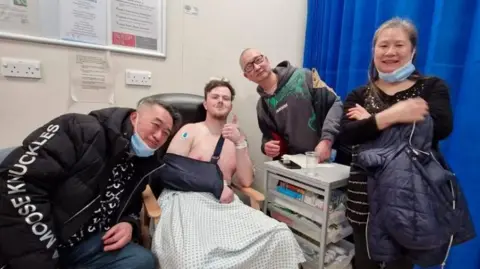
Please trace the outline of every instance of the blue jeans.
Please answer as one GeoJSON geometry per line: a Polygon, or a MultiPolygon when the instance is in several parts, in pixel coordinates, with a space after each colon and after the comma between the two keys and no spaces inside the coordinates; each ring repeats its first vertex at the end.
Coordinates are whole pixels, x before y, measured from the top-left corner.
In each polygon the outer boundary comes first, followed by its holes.
{"type": "Polygon", "coordinates": [[[120,250],[105,252],[103,249],[104,246],[101,238],[104,234],[99,234],[91,237],[67,252],[62,250],[60,253],[60,263],[62,264],[62,268],[75,269],[147,269],[156,269],[156,263],[152,253],[148,250],[137,244],[130,242],[120,250]]]}

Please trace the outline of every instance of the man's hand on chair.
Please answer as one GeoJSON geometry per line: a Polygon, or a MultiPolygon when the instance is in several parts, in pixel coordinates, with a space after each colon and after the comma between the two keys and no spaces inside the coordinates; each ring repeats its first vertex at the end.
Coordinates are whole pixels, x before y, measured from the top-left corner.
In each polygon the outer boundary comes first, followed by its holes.
{"type": "Polygon", "coordinates": [[[115,225],[108,230],[102,238],[104,245],[104,251],[112,251],[117,250],[122,248],[131,241],[133,228],[131,224],[127,222],[122,222],[115,225]]]}
{"type": "Polygon", "coordinates": [[[233,201],[234,197],[234,193],[232,189],[227,186],[229,185],[224,184],[224,187],[220,198],[220,202],[223,203],[231,203],[233,201]]]}

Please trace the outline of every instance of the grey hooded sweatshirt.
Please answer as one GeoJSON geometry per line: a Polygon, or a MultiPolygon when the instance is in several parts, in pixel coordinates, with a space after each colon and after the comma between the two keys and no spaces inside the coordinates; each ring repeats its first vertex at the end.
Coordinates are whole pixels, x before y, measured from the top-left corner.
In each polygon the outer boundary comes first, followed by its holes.
{"type": "Polygon", "coordinates": [[[313,87],[312,73],[309,69],[293,67],[288,61],[283,61],[272,70],[278,76],[278,83],[277,88],[273,95],[269,95],[258,85],[257,92],[261,95],[257,104],[257,115],[258,123],[263,135],[261,149],[264,154],[264,147],[265,143],[273,139],[277,135],[283,138],[286,147],[281,154],[296,154],[314,150],[317,144],[322,140],[330,140],[333,144],[340,128],[340,122],[343,112],[343,106],[340,98],[326,87],[318,88],[313,87]]]}

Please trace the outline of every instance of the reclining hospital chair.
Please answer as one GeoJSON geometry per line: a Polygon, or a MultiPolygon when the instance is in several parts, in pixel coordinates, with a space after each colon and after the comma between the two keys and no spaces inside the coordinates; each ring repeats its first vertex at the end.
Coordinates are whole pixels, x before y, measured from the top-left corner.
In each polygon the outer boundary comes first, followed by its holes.
{"type": "MultiPolygon", "coordinates": [[[[182,125],[192,123],[199,122],[205,120],[206,112],[203,106],[204,97],[199,95],[180,93],[168,93],[164,94],[159,94],[155,96],[164,102],[173,106],[178,110],[182,117],[182,125]]],[[[148,248],[150,247],[151,235],[150,225],[156,226],[161,217],[161,209],[157,202],[157,198],[159,195],[159,191],[149,185],[155,186],[149,183],[143,193],[144,206],[141,214],[142,230],[142,237],[143,245],[148,248]]],[[[241,193],[248,197],[250,201],[250,206],[260,211],[260,204],[265,198],[263,194],[249,187],[239,187],[232,184],[234,191],[241,193]]],[[[168,148],[169,140],[163,148],[168,148]]]]}
{"type": "MultiPolygon", "coordinates": [[[[182,93],[167,93],[155,95],[161,100],[174,106],[178,110],[182,117],[182,124],[193,123],[203,121],[207,115],[203,105],[204,98],[202,96],[182,93]]],[[[143,192],[143,208],[141,214],[141,228],[142,244],[149,249],[150,245],[150,220],[153,220],[153,224],[157,224],[161,215],[161,210],[157,202],[157,198],[159,195],[161,190],[154,187],[150,187],[150,183],[143,192]]],[[[234,189],[247,196],[250,200],[250,206],[256,209],[260,210],[260,203],[265,199],[264,195],[250,187],[245,188],[241,187],[237,187],[232,184],[234,189]]],[[[0,163],[7,157],[9,153],[15,149],[15,147],[11,147],[9,148],[0,148],[0,163]]],[[[165,151],[168,147],[170,140],[168,140],[163,148],[165,151]]]]}

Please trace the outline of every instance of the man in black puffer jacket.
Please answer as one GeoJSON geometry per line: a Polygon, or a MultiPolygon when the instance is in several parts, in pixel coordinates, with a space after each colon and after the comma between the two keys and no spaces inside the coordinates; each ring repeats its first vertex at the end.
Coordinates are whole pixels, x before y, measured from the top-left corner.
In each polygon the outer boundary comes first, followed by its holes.
{"type": "MultiPolygon", "coordinates": [[[[56,118],[33,132],[23,141],[23,145],[13,150],[0,165],[0,262],[6,263],[6,269],[34,268],[38,269],[69,268],[155,268],[155,262],[149,251],[134,243],[139,237],[138,219],[142,204],[141,194],[148,182],[149,175],[161,166],[160,149],[177,127],[180,118],[173,108],[152,97],[146,97],[140,101],[137,110],[125,108],[110,108],[94,111],[89,114],[66,114],[56,118]]],[[[182,191],[212,192],[219,199],[223,190],[223,182],[182,182],[178,180],[174,182],[163,181],[160,185],[182,191]]]]}

